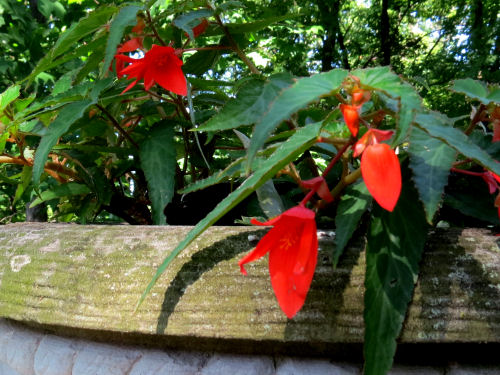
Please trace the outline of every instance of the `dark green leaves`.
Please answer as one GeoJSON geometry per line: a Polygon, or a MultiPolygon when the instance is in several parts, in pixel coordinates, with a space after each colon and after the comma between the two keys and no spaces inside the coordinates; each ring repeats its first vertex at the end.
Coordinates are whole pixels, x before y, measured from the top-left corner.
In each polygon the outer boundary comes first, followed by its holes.
{"type": "Polygon", "coordinates": [[[450,121],[446,116],[435,113],[431,113],[427,114],[418,114],[415,121],[417,126],[433,137],[441,140],[465,156],[475,161],[496,174],[500,176],[500,164],[495,161],[488,153],[479,147],[468,138],[464,133],[450,125],[450,121]]]}
{"type": "Polygon", "coordinates": [[[135,25],[137,12],[142,9],[142,7],[131,5],[123,8],[120,11],[113,20],[111,24],[110,29],[109,35],[107,40],[105,56],[104,63],[101,70],[101,77],[105,75],[116,53],[117,47],[120,43],[124,32],[127,27],[135,25]]]}
{"type": "Polygon", "coordinates": [[[399,335],[406,312],[407,306],[412,297],[414,285],[418,274],[418,266],[424,247],[427,231],[424,213],[421,207],[415,190],[407,184],[403,186],[402,194],[392,214],[375,205],[367,238],[365,287],[365,342],[364,346],[365,364],[365,374],[376,375],[385,375],[391,367],[396,347],[396,339],[399,335]]]}
{"type": "Polygon", "coordinates": [[[368,191],[365,184],[361,181],[348,187],[343,194],[337,209],[337,214],[335,218],[335,223],[336,231],[335,240],[336,246],[332,258],[332,262],[335,267],[345,247],[356,229],[363,214],[366,210],[372,200],[371,196],[368,191]]]}
{"type": "Polygon", "coordinates": [[[277,149],[271,156],[260,165],[260,168],[249,177],[234,191],[218,204],[214,210],[212,211],[191,230],[188,234],[164,260],[157,270],[155,274],[143,293],[138,304],[140,305],[153,286],[166,269],[172,260],[196,238],[225,214],[254,191],[271,178],[280,170],[291,161],[295,159],[306,150],[315,143],[321,124],[316,122],[300,129],[277,149]]]}
{"type": "Polygon", "coordinates": [[[278,125],[292,114],[305,106],[312,101],[319,99],[321,96],[329,94],[334,91],[339,89],[341,83],[348,74],[345,70],[338,69],[297,80],[292,86],[282,92],[271,104],[268,110],[256,125],[251,138],[251,143],[248,152],[247,170],[249,170],[252,162],[257,152],[264,144],[268,138],[278,125]]]}
{"type": "Polygon", "coordinates": [[[149,197],[151,201],[153,221],[154,225],[166,225],[166,219],[163,213],[164,208],[173,198],[175,181],[176,153],[174,139],[174,131],[172,126],[166,123],[160,123],[154,130],[150,132],[148,137],[140,146],[140,156],[141,166],[145,174],[147,180],[149,197]]]}
{"type": "Polygon", "coordinates": [[[11,86],[1,94],[0,95],[0,116],[6,107],[18,97],[19,97],[20,93],[20,86],[16,85],[12,86],[11,86]]]}
{"type": "Polygon", "coordinates": [[[500,103],[500,88],[492,86],[489,90],[485,83],[469,78],[466,79],[456,80],[453,85],[452,90],[456,92],[463,93],[469,97],[476,99],[486,105],[492,102],[500,103]]]}
{"type": "Polygon", "coordinates": [[[177,27],[181,29],[186,32],[191,40],[194,40],[194,35],[192,29],[200,23],[202,18],[206,18],[212,16],[213,12],[211,9],[199,9],[201,10],[196,10],[180,16],[173,20],[173,24],[177,27]]]}
{"type": "Polygon", "coordinates": [[[89,193],[92,191],[85,185],[74,182],[71,182],[64,184],[53,187],[49,190],[42,192],[39,197],[34,200],[29,207],[33,207],[43,202],[58,198],[65,197],[65,196],[84,195],[89,193]]]}
{"type": "Polygon", "coordinates": [[[244,125],[249,125],[255,123],[261,119],[278,95],[284,90],[292,85],[294,82],[290,74],[278,74],[270,77],[267,81],[256,78],[251,80],[242,87],[238,93],[236,98],[228,102],[218,114],[210,119],[209,121],[198,128],[198,130],[207,131],[212,131],[229,129],[244,125]]]}
{"type": "Polygon", "coordinates": [[[426,218],[429,223],[432,223],[433,216],[437,210],[443,194],[444,188],[448,181],[449,172],[456,155],[456,151],[440,140],[431,137],[423,131],[415,127],[412,130],[410,137],[410,145],[409,149],[410,157],[410,166],[413,171],[413,178],[426,212],[426,218]]]}

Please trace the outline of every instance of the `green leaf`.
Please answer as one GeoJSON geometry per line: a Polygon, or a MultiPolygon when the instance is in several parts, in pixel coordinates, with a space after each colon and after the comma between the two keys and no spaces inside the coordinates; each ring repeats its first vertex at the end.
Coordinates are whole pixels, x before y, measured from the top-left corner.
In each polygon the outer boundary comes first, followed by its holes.
{"type": "Polygon", "coordinates": [[[166,218],[163,212],[164,208],[171,200],[174,194],[175,182],[176,156],[174,137],[174,129],[169,123],[163,122],[150,132],[148,137],[144,142],[140,144],[140,151],[139,151],[141,166],[145,174],[147,180],[149,197],[151,201],[153,221],[154,225],[166,225],[166,218]]]}
{"type": "Polygon", "coordinates": [[[76,42],[107,24],[111,16],[118,11],[118,7],[111,5],[107,5],[97,9],[89,14],[88,16],[81,19],[75,24],[74,24],[59,38],[54,47],[49,53],[51,54],[51,58],[53,59],[64,53],[70,49],[75,47],[76,42]]]}
{"type": "MultiPolygon", "coordinates": [[[[83,66],[79,70],[74,80],[74,84],[78,84],[84,80],[92,71],[97,71],[99,66],[104,58],[105,48],[104,44],[102,44],[94,49],[94,50],[86,60],[83,66]]],[[[92,75],[91,79],[94,77],[92,75]]]]}
{"type": "Polygon", "coordinates": [[[454,81],[452,91],[463,93],[468,97],[480,100],[483,104],[487,105],[492,102],[500,103],[500,89],[497,87],[491,87],[491,91],[490,93],[485,83],[469,78],[454,81]]]}
{"type": "Polygon", "coordinates": [[[391,71],[388,66],[353,71],[351,74],[359,78],[363,87],[370,89],[380,90],[390,97],[398,101],[398,111],[396,115],[397,127],[395,136],[392,142],[393,146],[401,143],[405,138],[414,119],[416,113],[421,107],[422,100],[411,85],[402,81],[398,75],[391,71]]]}
{"type": "Polygon", "coordinates": [[[222,50],[202,50],[195,53],[188,58],[182,67],[183,72],[186,74],[202,75],[203,74],[213,67],[222,54],[222,50]]]}
{"type": "Polygon", "coordinates": [[[347,75],[347,71],[341,69],[338,69],[308,77],[299,79],[290,87],[282,92],[271,104],[268,110],[255,126],[248,151],[247,170],[248,171],[258,150],[262,147],[271,134],[280,123],[312,101],[317,100],[322,96],[339,89],[342,82],[347,75]]]}
{"type": "Polygon", "coordinates": [[[66,11],[62,4],[57,1],[51,0],[38,0],[38,9],[45,17],[45,18],[49,19],[52,14],[59,18],[63,18],[66,13],[66,11]]]}
{"type": "Polygon", "coordinates": [[[414,188],[408,184],[403,187],[402,193],[397,205],[392,213],[385,210],[375,204],[367,237],[365,286],[365,341],[364,345],[365,367],[365,374],[376,375],[385,375],[391,368],[396,347],[396,339],[399,334],[406,314],[407,306],[412,297],[419,269],[419,264],[426,240],[427,230],[424,213],[414,188]]]}
{"type": "Polygon", "coordinates": [[[143,293],[138,303],[136,308],[138,308],[158,279],[166,269],[172,260],[194,240],[208,228],[239,203],[276,174],[280,170],[290,162],[294,160],[301,154],[315,143],[322,123],[314,123],[300,129],[277,149],[269,158],[262,163],[260,168],[249,177],[235,190],[216,206],[204,219],[199,222],[177,246],[163,261],[143,293]]]}
{"type": "Polygon", "coordinates": [[[472,217],[495,225],[499,224],[498,210],[494,206],[494,202],[491,196],[487,194],[482,194],[478,195],[470,192],[465,193],[463,192],[448,192],[444,198],[444,204],[445,204],[459,211],[468,217],[472,217]]]}
{"type": "Polygon", "coordinates": [[[415,127],[411,130],[409,151],[410,157],[410,166],[413,171],[413,179],[426,212],[427,223],[431,224],[435,213],[439,207],[448,178],[449,173],[456,156],[456,151],[440,140],[430,136],[425,132],[415,127]]]}
{"type": "Polygon", "coordinates": [[[4,133],[0,135],[0,154],[3,153],[4,149],[5,149],[6,143],[7,140],[10,136],[9,132],[4,132],[4,133]]]}
{"type": "Polygon", "coordinates": [[[435,112],[425,114],[418,114],[415,121],[417,126],[433,137],[439,139],[447,144],[463,155],[482,165],[494,173],[500,175],[500,163],[498,163],[485,151],[479,147],[473,142],[461,131],[449,125],[450,120],[445,116],[435,112]]]}
{"type": "Polygon", "coordinates": [[[0,93],[0,114],[2,113],[9,104],[19,97],[20,93],[20,86],[18,85],[13,85],[15,86],[11,86],[5,90],[1,95],[0,93]]]}
{"type": "Polygon", "coordinates": [[[48,155],[51,149],[62,135],[67,132],[70,127],[74,122],[82,117],[84,113],[91,104],[93,104],[91,100],[86,99],[81,101],[76,102],[66,105],[60,112],[56,119],[49,127],[46,134],[42,138],[35,154],[33,169],[33,184],[37,187],[40,180],[40,177],[44,169],[44,166],[48,155]]]}
{"type": "Polygon", "coordinates": [[[181,29],[188,34],[190,39],[193,40],[195,39],[192,29],[200,23],[201,19],[213,16],[213,10],[209,9],[201,9],[197,10],[179,16],[172,21],[175,26],[181,29]]]}
{"type": "Polygon", "coordinates": [[[64,197],[66,196],[83,195],[91,193],[91,190],[85,185],[74,182],[70,182],[64,184],[55,186],[50,189],[45,191],[41,193],[39,197],[37,198],[31,203],[30,208],[32,208],[43,202],[58,198],[64,197]]]}
{"type": "Polygon", "coordinates": [[[197,128],[197,130],[204,131],[216,131],[236,128],[243,125],[249,125],[258,122],[265,114],[272,103],[281,92],[291,86],[295,82],[289,73],[273,75],[268,80],[264,81],[256,78],[249,81],[241,87],[235,99],[228,102],[216,116],[214,116],[206,123],[197,128]]]}
{"type": "Polygon", "coordinates": [[[116,52],[117,48],[121,41],[125,30],[127,27],[135,25],[137,21],[136,15],[143,8],[135,5],[130,5],[122,8],[113,20],[110,27],[110,30],[106,45],[105,57],[101,72],[101,78],[106,74],[116,52]]]}
{"type": "Polygon", "coordinates": [[[335,268],[342,253],[344,249],[357,227],[362,216],[371,203],[372,198],[366,187],[365,183],[362,181],[347,187],[340,200],[337,210],[337,214],[335,218],[335,248],[332,255],[332,263],[335,268]]]}
{"type": "Polygon", "coordinates": [[[21,197],[26,189],[29,185],[31,181],[32,170],[31,166],[24,165],[22,170],[20,178],[20,182],[18,185],[16,190],[14,199],[13,204],[17,202],[21,197]]]}

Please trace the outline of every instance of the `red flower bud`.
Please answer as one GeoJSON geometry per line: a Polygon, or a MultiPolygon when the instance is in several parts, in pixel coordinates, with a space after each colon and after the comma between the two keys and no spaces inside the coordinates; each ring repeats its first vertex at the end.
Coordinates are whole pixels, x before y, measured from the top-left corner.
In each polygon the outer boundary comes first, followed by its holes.
{"type": "Polygon", "coordinates": [[[352,135],[355,137],[357,136],[359,129],[359,107],[345,104],[341,104],[340,109],[343,115],[344,120],[352,135]]]}

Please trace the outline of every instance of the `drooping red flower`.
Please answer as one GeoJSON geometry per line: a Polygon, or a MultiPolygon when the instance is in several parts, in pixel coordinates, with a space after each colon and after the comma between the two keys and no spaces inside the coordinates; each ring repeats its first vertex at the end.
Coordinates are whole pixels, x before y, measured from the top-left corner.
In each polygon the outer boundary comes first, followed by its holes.
{"type": "Polygon", "coordinates": [[[309,180],[302,181],[302,186],[308,189],[314,190],[318,196],[330,204],[333,200],[333,197],[323,176],[319,176],[309,180]]]}
{"type": "Polygon", "coordinates": [[[401,171],[398,157],[389,145],[379,142],[390,138],[393,131],[384,131],[375,129],[371,129],[354,145],[354,155],[357,156],[362,152],[361,161],[361,171],[363,179],[370,193],[380,206],[387,210],[392,212],[399,198],[402,185],[401,171]]]}
{"type": "Polygon", "coordinates": [[[340,104],[340,109],[343,115],[344,120],[352,135],[355,137],[357,136],[359,129],[359,106],[350,105],[346,104],[340,104]]]}
{"type": "MultiPolygon", "coordinates": [[[[129,40],[121,45],[117,49],[117,54],[130,52],[138,50],[143,48],[143,37],[136,37],[129,40]]],[[[122,71],[125,67],[125,61],[115,58],[116,63],[115,64],[116,71],[118,79],[119,77],[120,79],[123,75],[122,71]]],[[[110,66],[109,70],[112,71],[112,66],[110,66]]]]}
{"type": "Polygon", "coordinates": [[[265,226],[272,225],[273,227],[260,241],[255,249],[239,261],[240,271],[246,275],[245,264],[261,258],[269,252],[269,269],[272,286],[280,307],[287,317],[292,318],[302,308],[311,284],[317,261],[317,252],[318,244],[316,228],[315,215],[313,211],[302,206],[296,206],[286,211],[277,217],[262,223],[252,218],[252,224],[265,226]]]}
{"type": "Polygon", "coordinates": [[[138,83],[142,79],[144,79],[145,90],[149,90],[155,82],[167,90],[180,95],[187,95],[187,83],[181,68],[183,63],[177,56],[174,49],[168,46],[164,46],[153,45],[150,51],[146,52],[144,57],[139,59],[134,59],[124,55],[115,55],[116,59],[131,63],[121,71],[121,75],[127,75],[129,79],[136,78],[122,93],[127,91],[138,83]]]}

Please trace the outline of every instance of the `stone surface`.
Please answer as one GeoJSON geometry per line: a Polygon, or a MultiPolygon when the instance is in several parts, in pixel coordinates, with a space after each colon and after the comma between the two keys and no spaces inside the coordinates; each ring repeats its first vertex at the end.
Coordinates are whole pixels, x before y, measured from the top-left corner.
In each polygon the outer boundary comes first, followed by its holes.
{"type": "Polygon", "coordinates": [[[277,362],[276,371],[275,375],[297,375],[301,374],[316,375],[328,374],[337,375],[356,375],[361,373],[361,366],[358,366],[350,364],[334,363],[330,361],[326,360],[299,358],[283,358],[277,362]]]}

